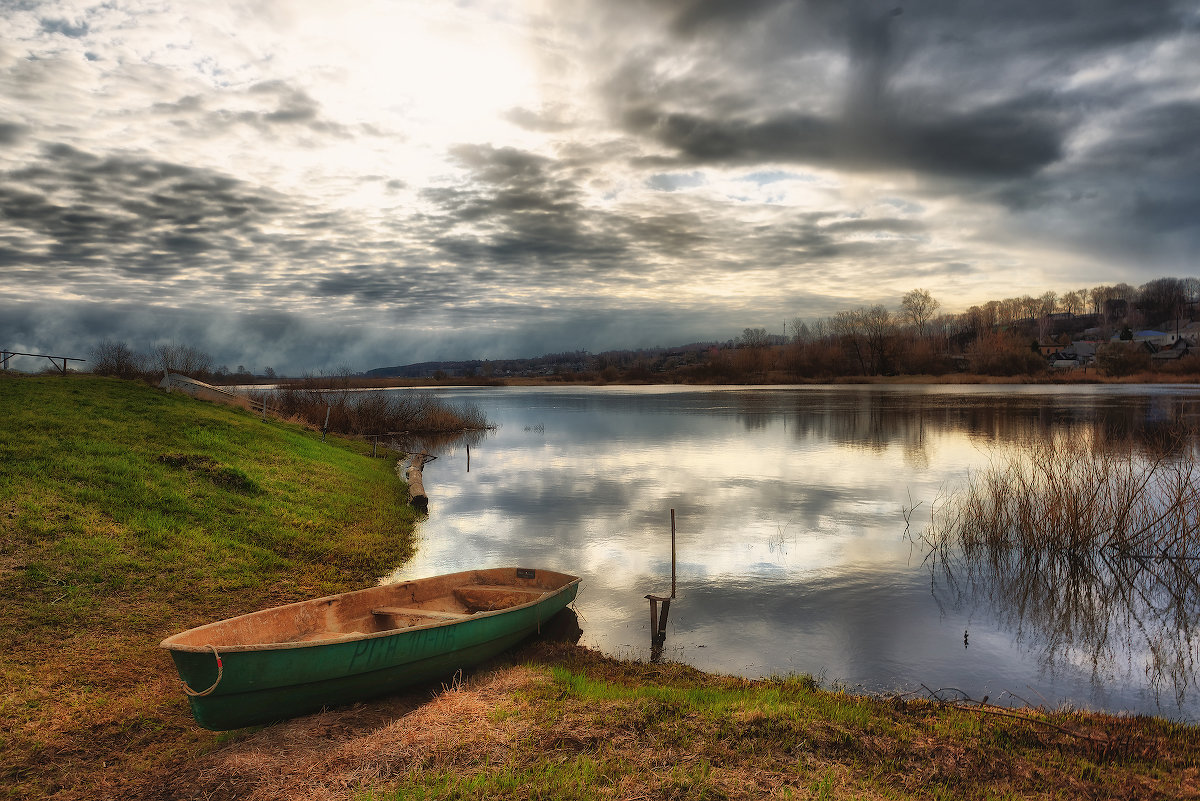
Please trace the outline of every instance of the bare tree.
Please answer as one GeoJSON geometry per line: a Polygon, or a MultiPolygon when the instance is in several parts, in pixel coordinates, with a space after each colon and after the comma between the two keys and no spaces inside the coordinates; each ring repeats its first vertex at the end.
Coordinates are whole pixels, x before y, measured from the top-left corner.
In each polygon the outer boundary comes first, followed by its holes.
{"type": "Polygon", "coordinates": [[[742,372],[750,374],[764,374],[768,371],[771,352],[772,339],[765,328],[745,328],[742,335],[737,341],[739,352],[735,361],[738,367],[742,372]]]}
{"type": "Polygon", "coordinates": [[[756,349],[763,349],[769,347],[771,343],[770,336],[765,328],[745,328],[741,337],[738,338],[737,344],[739,348],[756,349]]]}
{"type": "Polygon", "coordinates": [[[1057,311],[1059,299],[1057,293],[1051,290],[1044,293],[1038,298],[1039,304],[1038,313],[1042,316],[1049,316],[1057,311]]]}
{"type": "Polygon", "coordinates": [[[789,322],[785,328],[791,331],[791,340],[795,343],[799,343],[812,341],[813,335],[807,323],[801,317],[795,317],[789,322]]]}
{"type": "Polygon", "coordinates": [[[1088,296],[1086,289],[1080,289],[1064,293],[1061,298],[1061,307],[1064,311],[1074,315],[1080,315],[1086,307],[1088,296]]]}
{"type": "Polygon", "coordinates": [[[997,324],[1009,324],[1019,319],[1020,313],[1020,301],[1016,298],[1007,298],[999,302],[997,320],[997,324]]]}
{"type": "Polygon", "coordinates": [[[867,351],[865,328],[862,309],[837,312],[830,320],[830,327],[833,334],[841,341],[843,346],[858,361],[862,376],[868,374],[866,357],[867,351]]]}
{"type": "Polygon", "coordinates": [[[165,372],[172,372],[195,377],[201,377],[210,373],[212,369],[212,358],[207,353],[191,346],[170,343],[157,346],[154,350],[154,358],[157,368],[165,372]]]}
{"type": "Polygon", "coordinates": [[[964,324],[969,330],[973,331],[976,338],[982,336],[990,327],[987,323],[987,313],[983,307],[976,305],[970,307],[963,315],[964,324]]]}
{"type": "Polygon", "coordinates": [[[940,303],[926,290],[917,288],[910,291],[904,295],[901,301],[901,307],[905,316],[917,329],[918,336],[924,337],[926,325],[940,307],[940,303]]]}
{"type": "Polygon", "coordinates": [[[1037,319],[1038,333],[1038,341],[1040,345],[1048,345],[1053,333],[1053,321],[1049,313],[1040,315],[1037,319]]]}
{"type": "Polygon", "coordinates": [[[871,357],[872,370],[877,374],[885,374],[890,371],[895,348],[895,321],[890,311],[884,305],[877,305],[860,311],[864,332],[871,357]]]}
{"type": "Polygon", "coordinates": [[[1041,308],[1041,302],[1040,298],[1035,298],[1029,295],[1025,295],[1018,299],[1019,308],[1018,319],[1032,319],[1038,316],[1041,308]]]}
{"type": "Polygon", "coordinates": [[[1139,305],[1148,322],[1154,324],[1160,321],[1174,321],[1177,329],[1187,301],[1187,288],[1183,281],[1177,278],[1159,278],[1142,285],[1139,291],[1139,305]]]}
{"type": "Polygon", "coordinates": [[[127,379],[132,379],[144,373],[146,368],[146,357],[142,354],[131,350],[126,343],[105,340],[91,349],[90,354],[92,365],[92,370],[95,374],[114,376],[127,379]]]}
{"type": "Polygon", "coordinates": [[[991,300],[985,303],[982,308],[983,313],[982,322],[985,327],[989,331],[1001,322],[1001,313],[1002,305],[1001,301],[991,300]]]}

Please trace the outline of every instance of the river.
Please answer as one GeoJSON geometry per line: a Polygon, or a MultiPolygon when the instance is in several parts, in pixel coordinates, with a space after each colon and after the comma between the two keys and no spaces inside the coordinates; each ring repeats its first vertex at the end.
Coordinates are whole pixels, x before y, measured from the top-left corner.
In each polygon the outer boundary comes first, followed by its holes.
{"type": "MultiPolygon", "coordinates": [[[[407,578],[491,565],[544,566],[583,578],[576,606],[585,644],[621,658],[651,658],[648,595],[670,593],[670,509],[677,520],[677,598],[671,608],[662,656],[707,670],[750,676],[808,672],[828,685],[856,690],[989,697],[992,702],[1138,712],[1194,721],[1200,712],[1192,662],[1199,655],[1191,634],[1143,609],[1101,609],[1113,619],[1102,642],[1095,642],[1035,605],[1014,607],[1011,575],[966,584],[931,568],[919,535],[930,508],[949,497],[1001,450],[1050,432],[1121,438],[1200,421],[1200,386],[1068,386],[667,387],[521,387],[437,389],[438,398],[478,406],[497,430],[471,444],[448,447],[425,470],[430,516],[419,528],[417,554],[393,576],[407,578]],[[1161,668],[1163,638],[1186,663],[1181,675],[1161,668]]],[[[1054,587],[1046,587],[1042,605],[1054,606],[1054,587]]]]}

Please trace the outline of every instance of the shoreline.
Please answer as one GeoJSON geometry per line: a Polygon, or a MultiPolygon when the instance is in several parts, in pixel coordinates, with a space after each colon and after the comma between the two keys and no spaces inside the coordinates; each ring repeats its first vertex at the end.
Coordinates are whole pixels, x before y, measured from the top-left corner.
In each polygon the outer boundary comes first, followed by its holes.
{"type": "MultiPolygon", "coordinates": [[[[799,386],[934,385],[995,385],[999,386],[1040,385],[1068,386],[1085,385],[1200,385],[1200,375],[1175,375],[1154,373],[1122,377],[1110,377],[1093,374],[1074,376],[1065,375],[1049,376],[992,376],[972,374],[894,376],[861,376],[826,379],[797,379],[792,377],[756,382],[722,381],[698,381],[598,380],[582,378],[548,376],[540,377],[469,378],[457,377],[443,379],[423,378],[399,378],[385,379],[350,377],[341,381],[339,386],[329,388],[354,390],[400,388],[458,389],[463,388],[494,388],[530,386],[699,387],[736,387],[761,388],[799,386]]],[[[301,386],[312,379],[276,379],[262,384],[236,384],[240,388],[253,388],[263,386],[301,386]]]]}

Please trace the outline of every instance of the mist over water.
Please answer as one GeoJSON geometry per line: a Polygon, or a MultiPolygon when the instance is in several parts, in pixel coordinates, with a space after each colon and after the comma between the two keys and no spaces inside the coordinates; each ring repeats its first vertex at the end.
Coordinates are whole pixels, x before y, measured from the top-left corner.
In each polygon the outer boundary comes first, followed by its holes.
{"type": "Polygon", "coordinates": [[[973,565],[932,569],[917,531],[934,505],[950,496],[997,453],[1050,433],[1106,439],[1146,438],[1200,422],[1200,387],[1054,387],[871,386],[782,388],[566,387],[455,389],[438,391],[439,398],[475,404],[497,428],[467,450],[449,445],[425,471],[430,517],[419,527],[417,556],[395,574],[405,578],[499,564],[553,568],[583,577],[577,608],[585,644],[625,657],[650,658],[648,594],[670,591],[670,509],[676,509],[678,534],[678,597],[671,610],[663,656],[705,669],[751,676],[803,672],[865,690],[955,689],[977,699],[1153,713],[1193,721],[1200,710],[1193,671],[1158,667],[1164,651],[1190,665],[1198,646],[1178,620],[1196,619],[1200,610],[1182,610],[1183,617],[1155,616],[1155,602],[1130,610],[1118,602],[1132,593],[1107,593],[1118,601],[1089,604],[1087,620],[1047,615],[1070,585],[973,565]],[[1091,642],[1089,631],[1135,632],[1091,642]]]}

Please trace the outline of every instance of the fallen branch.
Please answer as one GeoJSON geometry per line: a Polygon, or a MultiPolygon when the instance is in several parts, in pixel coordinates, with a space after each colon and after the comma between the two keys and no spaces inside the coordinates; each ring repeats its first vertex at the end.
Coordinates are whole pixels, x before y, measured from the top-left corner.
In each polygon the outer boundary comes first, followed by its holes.
{"type": "Polygon", "coordinates": [[[412,455],[410,465],[406,471],[406,480],[410,488],[410,501],[413,506],[423,510],[427,509],[429,501],[423,485],[423,467],[425,463],[435,460],[438,457],[424,452],[412,455]]]}
{"type": "Polygon", "coordinates": [[[1100,737],[1068,729],[1040,718],[1030,716],[988,703],[988,696],[984,697],[982,701],[976,701],[957,688],[946,688],[958,693],[963,697],[956,701],[949,701],[939,696],[940,691],[934,691],[922,683],[922,687],[932,700],[947,708],[1014,719],[1028,723],[1047,727],[1069,736],[1098,743],[1107,747],[1113,745],[1111,737],[1100,737]]]}

